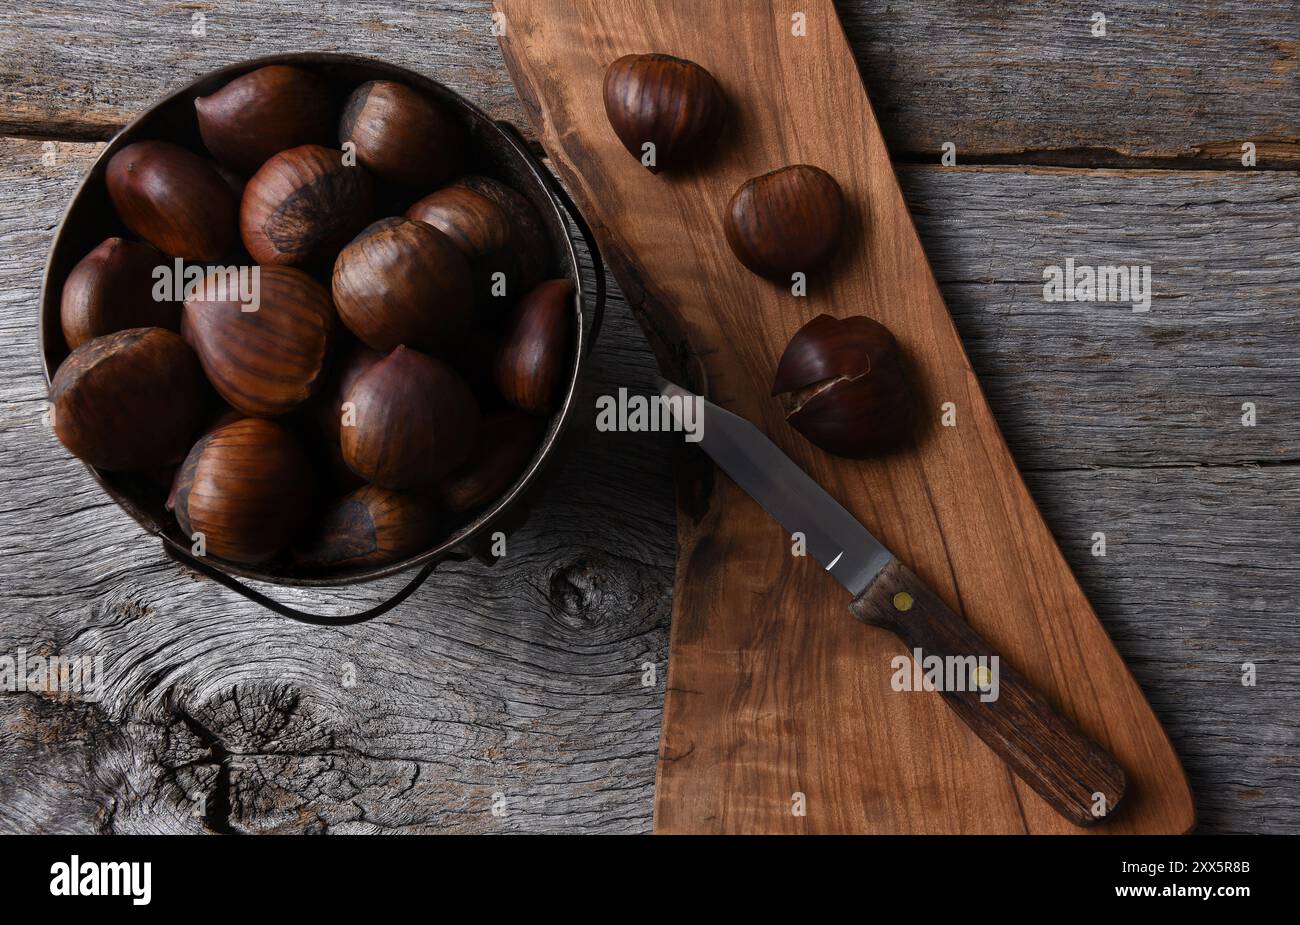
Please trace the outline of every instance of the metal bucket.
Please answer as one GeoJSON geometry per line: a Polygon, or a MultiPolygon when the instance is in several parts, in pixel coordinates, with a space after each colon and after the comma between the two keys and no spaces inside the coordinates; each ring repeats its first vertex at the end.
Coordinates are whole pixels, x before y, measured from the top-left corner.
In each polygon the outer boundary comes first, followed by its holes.
{"type": "Polygon", "coordinates": [[[431,78],[376,60],[342,54],[313,52],[276,55],[215,69],[156,103],[112,139],[81,182],[55,233],[41,287],[39,342],[47,384],[69,351],[61,329],[60,307],[63,284],[74,265],[107,236],[127,234],[108,199],[104,178],[107,162],[121,147],[140,140],[161,138],[204,153],[192,100],[212,93],[238,76],[269,64],[299,64],[325,76],[341,100],[352,87],[372,79],[387,79],[405,83],[443,104],[466,127],[479,156],[473,171],[498,178],[526,196],[541,218],[552,246],[551,278],[568,277],[575,285],[572,357],[561,401],[528,467],[496,501],[459,525],[439,544],[393,563],[323,575],[301,575],[192,556],[189,542],[164,506],[165,491],[143,476],[87,469],[106,491],[132,518],[161,540],[166,554],[277,613],[321,625],[344,625],[370,619],[393,608],[413,592],[442,560],[467,558],[486,547],[485,538],[508,524],[516,527],[526,513],[526,499],[561,446],[560,439],[572,415],[582,372],[603,316],[605,298],[603,264],[590,230],[566,193],[530,150],[513,124],[494,121],[460,95],[431,78]],[[238,580],[242,577],[285,586],[337,586],[367,582],[417,568],[420,572],[395,596],[361,613],[332,617],[304,612],[277,602],[238,580]],[[587,297],[566,215],[576,227],[593,261],[596,282],[590,317],[584,311],[587,297]]]}

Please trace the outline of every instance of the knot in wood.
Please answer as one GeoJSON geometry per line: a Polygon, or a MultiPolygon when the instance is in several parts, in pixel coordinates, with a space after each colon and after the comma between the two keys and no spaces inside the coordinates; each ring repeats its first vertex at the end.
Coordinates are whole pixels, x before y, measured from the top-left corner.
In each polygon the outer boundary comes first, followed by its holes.
{"type": "Polygon", "coordinates": [[[602,621],[603,613],[601,606],[603,595],[599,580],[599,570],[592,562],[581,560],[557,569],[551,576],[549,584],[549,595],[552,617],[563,626],[578,629],[587,628],[602,621]]]}

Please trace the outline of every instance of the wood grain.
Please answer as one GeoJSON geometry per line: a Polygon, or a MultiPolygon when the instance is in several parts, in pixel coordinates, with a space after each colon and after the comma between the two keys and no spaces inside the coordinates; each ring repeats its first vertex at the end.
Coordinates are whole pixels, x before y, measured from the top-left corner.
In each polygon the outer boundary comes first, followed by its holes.
{"type": "Polygon", "coordinates": [[[1228,0],[1182,0],[1175,4],[1128,3],[1104,6],[1034,0],[1012,3],[902,4],[876,0],[836,3],[891,149],[922,152],[936,161],[944,141],[955,143],[959,158],[1003,156],[1026,163],[1039,152],[1045,161],[1110,163],[1133,157],[1199,160],[1240,167],[1241,143],[1254,140],[1265,164],[1294,167],[1300,157],[1300,136],[1294,119],[1282,114],[1300,95],[1300,13],[1294,4],[1228,0]],[[1106,17],[1105,36],[1094,34],[1094,15],[1100,11],[1106,17]]]}
{"type": "Polygon", "coordinates": [[[936,167],[901,170],[903,191],[963,340],[1004,432],[1027,436],[1013,443],[1022,467],[1283,461],[1300,459],[1300,389],[1300,271],[1290,242],[1300,236],[1300,176],[1293,174],[983,168],[956,170],[936,167]],[[1135,312],[1126,303],[1044,302],[1044,270],[1069,258],[1086,265],[1122,264],[1151,267],[1153,297],[1149,312],[1135,312]],[[1259,413],[1254,427],[1242,427],[1243,402],[1252,402],[1259,413]]]}
{"type": "MultiPolygon", "coordinates": [[[[60,448],[40,421],[43,393],[33,321],[40,271],[59,215],[99,145],[72,143],[35,141],[0,139],[0,361],[8,372],[0,381],[0,656],[22,648],[105,655],[111,670],[99,702],[0,692],[0,832],[387,831],[637,832],[649,830],[676,540],[668,446],[650,434],[591,435],[524,530],[512,535],[509,571],[468,563],[450,568],[383,624],[323,634],[299,631],[175,567],[60,448]],[[500,788],[510,797],[506,817],[492,817],[489,798],[500,788]],[[655,686],[640,688],[642,662],[659,665],[655,686]],[[359,685],[343,689],[341,670],[356,665],[359,685]]],[[[1295,832],[1300,820],[1294,788],[1300,753],[1300,659],[1295,601],[1300,599],[1300,490],[1295,461],[1295,274],[1283,260],[1286,222],[1294,220],[1298,178],[1285,174],[910,169],[900,176],[940,284],[1016,458],[1033,469],[1027,481],[1071,566],[1174,741],[1197,795],[1198,832],[1295,832]],[[1179,299],[1147,316],[1046,306],[1035,297],[1042,266],[1080,235],[1097,244],[1127,236],[1136,262],[1173,265],[1155,278],[1177,270],[1179,299]],[[1259,427],[1249,431],[1214,409],[1238,395],[1262,395],[1259,427]],[[1244,662],[1259,666],[1258,686],[1241,685],[1244,662]],[[1092,533],[1106,531],[1107,556],[1092,556],[1092,533]],[[985,243],[1014,239],[1020,250],[985,243]],[[1229,465],[1258,457],[1271,465],[1229,465]]],[[[592,365],[592,393],[650,386],[656,363],[618,290],[592,365]]],[[[376,600],[396,582],[332,593],[286,592],[296,604],[350,609],[376,600]]],[[[161,73],[153,95],[173,84],[161,73]]]]}
{"type": "MultiPolygon", "coordinates": [[[[976,382],[923,254],[834,10],[829,3],[755,5],[742,17],[688,3],[563,3],[553,0],[497,0],[513,28],[501,39],[508,66],[558,169],[595,227],[619,277],[658,343],[682,340],[660,354],[671,375],[685,373],[682,354],[697,359],[712,399],[758,424],[1079,725],[1116,756],[1133,783],[1125,812],[1100,830],[1182,832],[1192,827],[1192,804],[1177,758],[1062,559],[1019,476],[976,382]],[[793,437],[766,393],[777,358],[796,328],[818,313],[846,314],[865,309],[892,329],[911,358],[924,405],[954,401],[963,420],[957,428],[931,426],[915,448],[869,464],[832,459],[793,437]],[[708,68],[732,97],[738,121],[712,166],[660,182],[625,153],[601,116],[600,82],[607,62],[646,47],[688,58],[708,68]],[[813,163],[836,176],[857,216],[834,273],[813,274],[806,300],[750,276],[720,241],[717,209],[744,180],[785,163],[813,163]],[[807,13],[807,36],[790,35],[792,13],[807,13]]],[[[656,791],[656,830],[664,832],[1067,832],[1072,828],[988,751],[979,751],[935,698],[891,695],[884,667],[896,648],[883,633],[865,632],[844,620],[842,591],[773,537],[766,515],[730,481],[718,478],[707,495],[688,487],[682,494],[669,682],[656,791]]]]}
{"type": "MultiPolygon", "coordinates": [[[[1242,141],[1255,141],[1263,168],[1297,163],[1300,147],[1294,114],[1300,79],[1297,11],[1294,4],[1227,0],[1188,0],[1162,7],[1136,0],[1107,3],[1107,35],[1092,36],[1094,7],[1035,0],[994,4],[902,4],[879,0],[843,0],[837,4],[892,151],[936,163],[944,141],[956,144],[960,163],[998,157],[1066,163],[1115,162],[1136,158],[1170,158],[1239,166],[1242,141]]],[[[40,5],[17,3],[0,6],[0,132],[106,139],[161,92],[232,60],[288,50],[328,50],[374,55],[432,75],[479,102],[494,116],[528,124],[503,68],[491,29],[488,0],[439,0],[434,4],[408,5],[386,0],[354,0],[326,5],[238,0],[177,4],[154,0],[119,0],[111,10],[92,0],[58,0],[40,5]],[[204,16],[206,36],[190,35],[198,15],[204,16]]]]}

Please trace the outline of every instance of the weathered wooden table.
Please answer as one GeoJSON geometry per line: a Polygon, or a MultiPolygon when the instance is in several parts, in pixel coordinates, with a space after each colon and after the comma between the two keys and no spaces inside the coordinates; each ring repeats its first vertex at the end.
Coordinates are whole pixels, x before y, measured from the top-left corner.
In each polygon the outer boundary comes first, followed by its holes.
{"type": "MultiPolygon", "coordinates": [[[[330,631],[300,626],[259,610],[164,558],[158,545],[107,499],[48,431],[36,339],[36,299],[47,246],[73,188],[105,139],[158,95],[221,63],[285,50],[332,49],[379,56],[438,77],[493,113],[530,131],[500,60],[485,2],[293,4],[18,1],[0,9],[0,361],[0,660],[23,652],[105,657],[101,696],[0,690],[0,832],[648,831],[663,688],[674,541],[670,446],[652,434],[595,434],[594,414],[578,420],[580,447],[496,567],[449,563],[406,606],[368,625],[330,631]]],[[[1065,553],[1185,760],[1204,832],[1295,832],[1300,821],[1300,529],[1300,13],[1293,3],[1191,0],[1154,12],[1135,0],[1109,3],[1102,36],[1092,7],[1042,2],[955,5],[854,0],[839,5],[934,268],[1006,436],[1065,553]],[[1122,303],[1045,302],[1042,272],[1065,262],[1150,266],[1155,297],[1146,313],[1122,303]],[[939,163],[945,141],[955,145],[956,166],[939,163]]],[[[592,395],[649,385],[655,364],[617,290],[586,390],[592,395]]],[[[330,592],[274,591],[297,606],[354,610],[394,590],[396,581],[330,592]]]]}

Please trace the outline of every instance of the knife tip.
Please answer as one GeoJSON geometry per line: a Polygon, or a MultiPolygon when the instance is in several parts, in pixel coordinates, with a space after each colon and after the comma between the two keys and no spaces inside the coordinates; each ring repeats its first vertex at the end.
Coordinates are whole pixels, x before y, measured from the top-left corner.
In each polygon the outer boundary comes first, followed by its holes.
{"type": "Polygon", "coordinates": [[[660,394],[671,397],[677,396],[684,397],[693,396],[693,394],[680,386],[661,376],[657,376],[656,381],[660,394]]]}

